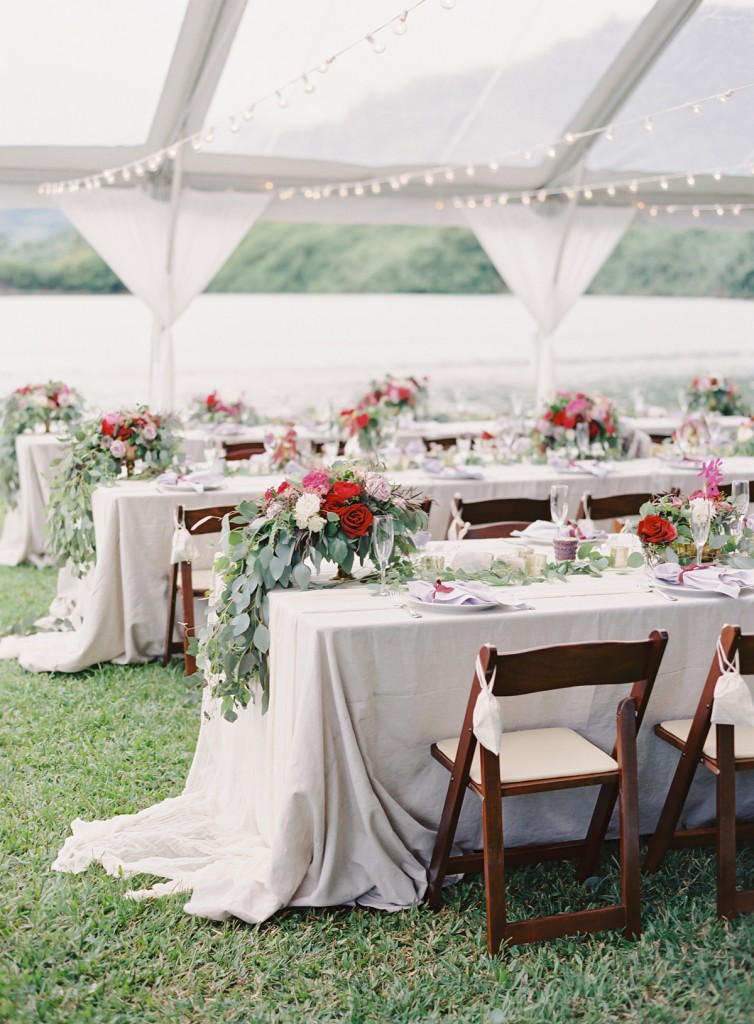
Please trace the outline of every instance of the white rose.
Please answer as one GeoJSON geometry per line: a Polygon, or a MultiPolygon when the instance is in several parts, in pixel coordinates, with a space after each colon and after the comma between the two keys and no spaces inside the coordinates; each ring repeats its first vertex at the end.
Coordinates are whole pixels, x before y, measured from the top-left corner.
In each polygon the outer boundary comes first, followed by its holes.
{"type": "Polygon", "coordinates": [[[711,503],[705,498],[701,497],[690,500],[691,512],[691,519],[692,523],[706,523],[709,519],[711,515],[711,503]]]}
{"type": "Polygon", "coordinates": [[[306,527],[310,532],[315,533],[321,532],[325,525],[326,519],[319,515],[315,515],[309,519],[306,527]]]}
{"type": "Polygon", "coordinates": [[[297,501],[295,507],[295,512],[296,524],[299,529],[307,529],[309,520],[318,515],[320,510],[320,500],[318,495],[310,492],[305,492],[297,501]]]}

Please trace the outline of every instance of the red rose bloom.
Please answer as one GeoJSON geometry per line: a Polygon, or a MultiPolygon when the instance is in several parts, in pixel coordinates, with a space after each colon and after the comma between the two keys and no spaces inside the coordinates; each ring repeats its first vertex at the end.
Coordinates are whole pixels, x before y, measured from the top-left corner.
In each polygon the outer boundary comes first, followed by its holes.
{"type": "Polygon", "coordinates": [[[678,536],[676,528],[673,523],[660,516],[651,514],[646,516],[638,523],[637,534],[642,543],[648,545],[668,544],[675,540],[678,536]]]}
{"type": "Polygon", "coordinates": [[[321,509],[325,512],[333,512],[340,516],[345,508],[332,493],[327,494],[322,502],[321,509]]]}
{"type": "Polygon", "coordinates": [[[367,531],[371,525],[373,518],[371,511],[364,505],[360,503],[355,503],[343,509],[340,515],[340,520],[343,531],[350,538],[362,537],[367,531]]]}
{"type": "Polygon", "coordinates": [[[332,495],[333,499],[340,504],[344,503],[348,500],[361,494],[361,486],[355,482],[345,481],[336,481],[328,495],[332,495]]]}

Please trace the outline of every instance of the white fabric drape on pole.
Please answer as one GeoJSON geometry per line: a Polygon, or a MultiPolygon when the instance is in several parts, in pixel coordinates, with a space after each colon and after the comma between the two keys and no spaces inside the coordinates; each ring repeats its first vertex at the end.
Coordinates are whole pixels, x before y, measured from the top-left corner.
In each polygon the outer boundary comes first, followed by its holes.
{"type": "Polygon", "coordinates": [[[468,223],[493,264],[512,292],[519,297],[535,320],[538,328],[535,338],[535,354],[537,401],[542,401],[554,391],[555,381],[552,336],[563,319],[586,289],[629,227],[636,213],[633,207],[589,207],[537,203],[530,206],[516,205],[471,208],[466,211],[468,223]]]}
{"type": "Polygon", "coordinates": [[[177,198],[177,210],[170,202],[156,199],[139,189],[101,189],[59,196],[59,204],[62,211],[135,296],[142,300],[153,313],[150,384],[150,403],[157,409],[173,409],[174,382],[171,328],[190,303],[209,283],[264,211],[270,200],[269,194],[233,192],[214,193],[183,190],[177,198]]]}

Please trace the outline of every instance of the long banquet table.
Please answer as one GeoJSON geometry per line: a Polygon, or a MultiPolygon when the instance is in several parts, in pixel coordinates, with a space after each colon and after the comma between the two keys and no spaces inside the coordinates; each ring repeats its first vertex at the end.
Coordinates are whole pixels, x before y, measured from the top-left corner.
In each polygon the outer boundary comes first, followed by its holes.
{"type": "MultiPolygon", "coordinates": [[[[148,481],[126,480],[95,490],[93,501],[98,563],[78,587],[73,631],[37,633],[27,637],[7,637],[0,641],[0,657],[18,657],[21,665],[31,671],[75,672],[102,661],[135,662],[158,657],[163,650],[167,603],[167,584],[175,506],[233,505],[245,498],[260,497],[269,486],[279,483],[283,474],[227,477],[221,490],[201,494],[177,492],[148,481]]],[[[605,477],[554,470],[546,465],[521,464],[487,466],[482,480],[437,478],[417,469],[389,473],[390,478],[404,486],[415,488],[434,501],[430,515],[430,527],[434,540],[446,536],[452,498],[458,492],[466,502],[499,497],[547,497],[552,481],[567,482],[571,488],[571,516],[575,515],[577,502],[586,488],[596,497],[619,493],[653,492],[677,486],[687,491],[697,487],[695,471],[673,466],[652,458],[614,463],[605,477]]],[[[726,478],[754,478],[754,459],[730,459],[725,461],[726,478]]],[[[52,611],[71,604],[70,577],[61,573],[61,586],[66,591],[57,596],[52,611]]]]}
{"type": "Polygon", "coordinates": [[[51,475],[54,471],[52,464],[61,457],[63,450],[60,439],[55,434],[21,434],[16,438],[15,445],[19,479],[19,488],[15,506],[7,510],[0,539],[0,565],[13,566],[29,561],[39,564],[49,563],[45,532],[46,507],[49,497],[51,475]]]}
{"type": "MultiPolygon", "coordinates": [[[[233,915],[250,922],[262,921],[283,906],[321,906],[356,902],[394,910],[420,900],[448,777],[428,752],[431,742],[458,734],[471,682],[475,653],[487,641],[504,651],[564,642],[643,639],[654,627],[668,630],[670,640],[639,739],[641,831],[653,830],[678,756],[652,734],[655,722],[692,714],[722,625],[730,621],[754,630],[754,596],[731,599],[709,593],[669,603],[640,589],[641,571],[516,588],[533,610],[443,614],[427,611],[417,620],[359,585],[334,591],[280,591],[271,593],[271,700],[268,714],[251,704],[232,725],[219,717],[216,702],[207,696],[194,760],[182,795],[108,821],[76,822],[54,865],[57,870],[78,872],[97,861],[111,874],[149,873],[170,880],[136,897],[192,889],[186,911],[218,920],[233,915]]],[[[608,751],[614,741],[615,709],[623,692],[583,689],[505,699],[504,729],[569,725],[608,751]]],[[[506,843],[566,840],[584,836],[594,796],[591,789],[519,797],[505,802],[506,843]]],[[[712,818],[714,783],[709,773],[699,773],[687,804],[684,823],[692,828],[712,818]]],[[[477,799],[468,797],[458,832],[458,846],[466,850],[480,846],[480,814],[477,799]]],[[[739,781],[739,810],[754,814],[754,778],[739,781]]],[[[489,550],[490,541],[462,542],[489,550]]]]}

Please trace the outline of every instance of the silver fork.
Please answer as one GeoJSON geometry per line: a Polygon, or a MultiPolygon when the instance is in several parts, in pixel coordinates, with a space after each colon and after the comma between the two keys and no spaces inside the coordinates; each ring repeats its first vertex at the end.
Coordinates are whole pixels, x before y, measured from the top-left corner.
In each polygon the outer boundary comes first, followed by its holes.
{"type": "Polygon", "coordinates": [[[663,591],[655,589],[645,579],[640,582],[640,589],[645,592],[659,596],[670,602],[676,602],[678,598],[663,591]]]}
{"type": "Polygon", "coordinates": [[[422,614],[409,607],[405,599],[398,590],[390,590],[390,597],[395,607],[399,608],[405,611],[413,618],[421,618],[422,614]]]}

